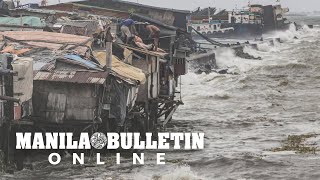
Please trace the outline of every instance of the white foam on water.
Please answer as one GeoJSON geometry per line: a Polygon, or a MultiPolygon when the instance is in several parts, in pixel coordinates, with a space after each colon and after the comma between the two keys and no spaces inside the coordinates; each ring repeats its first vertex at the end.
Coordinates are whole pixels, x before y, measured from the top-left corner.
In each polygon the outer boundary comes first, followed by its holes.
{"type": "Polygon", "coordinates": [[[158,172],[158,174],[150,173],[152,172],[144,173],[139,173],[134,175],[133,178],[135,180],[148,180],[152,179],[163,180],[206,180],[206,178],[200,177],[198,174],[191,170],[190,166],[185,165],[183,166],[179,166],[173,167],[169,170],[168,171],[158,172]]]}
{"type": "Polygon", "coordinates": [[[293,39],[294,37],[297,33],[296,28],[294,24],[291,24],[288,30],[284,31],[278,31],[270,33],[265,36],[268,38],[280,38],[280,39],[285,41],[287,39],[293,39]]]}
{"type": "MultiPolygon", "coordinates": [[[[246,45],[244,52],[257,57],[262,57],[262,60],[243,59],[236,56],[234,50],[230,48],[223,48],[216,50],[216,60],[218,69],[228,69],[228,73],[233,73],[243,75],[249,73],[253,73],[257,70],[261,71],[261,67],[268,66],[266,67],[277,65],[285,66],[286,64],[295,63],[293,59],[289,59],[281,55],[283,53],[288,53],[293,45],[302,41],[302,39],[295,39],[295,36],[310,36],[314,31],[306,26],[305,25],[301,31],[296,31],[292,26],[287,32],[278,32],[274,34],[275,38],[281,36],[286,39],[286,41],[280,40],[284,43],[280,43],[273,39],[273,44],[268,41],[262,42],[258,42],[258,50],[246,45]]],[[[201,74],[189,73],[181,78],[183,85],[189,87],[184,89],[183,98],[192,99],[191,97],[197,96],[199,98],[204,98],[218,100],[232,98],[233,95],[228,92],[228,89],[241,88],[239,84],[233,81],[237,78],[233,75],[227,74],[219,74],[214,72],[209,74],[201,74]],[[229,86],[224,86],[229,83],[229,86]]]]}
{"type": "Polygon", "coordinates": [[[263,43],[261,43],[257,44],[257,46],[258,50],[263,52],[267,52],[271,51],[271,47],[270,47],[269,43],[265,42],[263,43]]]}
{"type": "Polygon", "coordinates": [[[259,61],[255,60],[242,59],[242,58],[235,56],[235,53],[233,49],[227,48],[222,48],[216,51],[216,58],[217,66],[220,68],[227,68],[230,70],[227,72],[232,73],[236,73],[245,72],[251,69],[253,65],[259,64],[259,61]]]}
{"type": "Polygon", "coordinates": [[[184,88],[184,90],[182,94],[183,99],[187,100],[191,100],[194,96],[195,97],[206,99],[208,98],[217,99],[224,99],[229,98],[229,94],[223,89],[218,91],[213,89],[212,87],[219,87],[222,83],[222,85],[227,81],[229,80],[232,75],[224,74],[212,73],[208,74],[202,73],[204,74],[198,74],[192,73],[190,72],[182,77],[182,85],[185,87],[187,86],[188,88],[184,88]]]}
{"type": "Polygon", "coordinates": [[[280,41],[286,43],[292,43],[296,41],[298,43],[300,38],[310,37],[314,36],[320,32],[319,29],[315,28],[310,29],[307,25],[303,25],[302,28],[297,31],[295,25],[293,24],[291,24],[288,30],[284,31],[280,31],[274,32],[270,34],[266,35],[266,38],[280,38],[280,41]],[[298,40],[296,39],[297,37],[298,39],[298,40]]]}
{"type": "Polygon", "coordinates": [[[194,172],[193,172],[189,166],[182,166],[173,170],[167,174],[161,176],[160,179],[161,180],[203,180],[206,178],[201,177],[194,172]]]}
{"type": "Polygon", "coordinates": [[[223,48],[216,51],[216,56],[217,64],[219,68],[227,68],[231,71],[228,73],[237,73],[246,72],[251,70],[258,66],[263,65],[267,63],[270,63],[269,60],[273,62],[280,61],[279,53],[286,49],[290,48],[291,44],[297,44],[301,42],[303,38],[309,39],[309,37],[314,35],[314,33],[319,33],[318,30],[311,29],[305,25],[301,30],[297,31],[293,23],[287,31],[280,31],[269,34],[267,39],[273,40],[273,45],[269,41],[265,42],[258,42],[256,50],[248,46],[244,48],[244,52],[257,57],[262,57],[262,61],[247,59],[243,59],[239,57],[235,56],[234,50],[227,48],[223,48]],[[276,38],[280,38],[281,44],[275,40],[276,38]]]}

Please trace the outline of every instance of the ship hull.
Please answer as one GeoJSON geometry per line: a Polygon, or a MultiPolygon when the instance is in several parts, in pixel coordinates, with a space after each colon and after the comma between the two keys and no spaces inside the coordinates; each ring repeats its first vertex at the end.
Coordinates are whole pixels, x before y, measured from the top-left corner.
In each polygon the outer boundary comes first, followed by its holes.
{"type": "MultiPolygon", "coordinates": [[[[261,38],[263,34],[268,33],[275,31],[285,31],[289,29],[291,25],[291,23],[287,23],[278,27],[276,30],[264,29],[259,25],[245,24],[239,24],[229,25],[226,27],[233,27],[234,29],[234,31],[225,32],[225,33],[220,32],[212,33],[201,33],[205,36],[209,38],[220,38],[239,39],[252,39],[261,38]]],[[[195,39],[201,39],[203,38],[199,35],[195,33],[193,33],[192,36],[195,39]]]]}
{"type": "MultiPolygon", "coordinates": [[[[244,39],[261,37],[263,33],[262,34],[263,31],[261,25],[253,24],[224,24],[224,28],[231,28],[235,29],[232,31],[222,32],[223,31],[208,33],[201,33],[205,36],[211,38],[229,38],[244,39]]],[[[201,36],[195,33],[194,35],[193,33],[193,38],[197,39],[200,38],[201,38],[201,36]]]]}

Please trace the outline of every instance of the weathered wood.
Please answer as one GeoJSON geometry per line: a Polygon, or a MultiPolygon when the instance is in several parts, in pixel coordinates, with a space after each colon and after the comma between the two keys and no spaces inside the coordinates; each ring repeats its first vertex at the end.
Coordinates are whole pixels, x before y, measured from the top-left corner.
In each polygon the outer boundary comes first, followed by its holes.
{"type": "Polygon", "coordinates": [[[175,106],[172,110],[168,115],[163,123],[163,126],[165,126],[171,119],[176,110],[177,110],[178,106],[179,105],[175,105],[175,106]]]}
{"type": "MultiPolygon", "coordinates": [[[[10,152],[10,145],[12,142],[10,141],[11,127],[11,122],[14,118],[14,102],[12,101],[8,101],[4,103],[4,115],[6,118],[3,125],[4,137],[2,137],[4,140],[3,144],[4,144],[3,148],[5,156],[5,163],[8,165],[9,162],[12,162],[13,158],[13,154],[11,153],[10,152]]],[[[13,76],[4,76],[4,85],[5,95],[11,97],[15,96],[14,95],[13,88],[13,76]]],[[[8,65],[5,68],[12,71],[13,69],[12,65],[11,64],[13,60],[13,57],[9,56],[7,58],[8,65]]]]}
{"type": "Polygon", "coordinates": [[[7,96],[0,96],[0,100],[10,101],[18,103],[21,101],[19,99],[7,96]]]}
{"type": "Polygon", "coordinates": [[[68,94],[68,98],[71,94],[74,97],[78,97],[80,98],[87,97],[89,98],[94,96],[93,91],[94,93],[95,87],[96,86],[89,84],[85,84],[87,85],[81,84],[71,83],[59,82],[39,81],[34,81],[34,90],[40,92],[51,92],[59,94],[68,94]]]}
{"type": "Polygon", "coordinates": [[[94,119],[95,117],[95,108],[90,109],[88,108],[75,108],[73,109],[67,109],[65,116],[66,116],[66,120],[70,120],[85,121],[89,121],[94,119]]]}
{"type": "Polygon", "coordinates": [[[33,106],[34,112],[33,116],[40,117],[41,119],[41,121],[45,121],[46,114],[45,110],[46,111],[48,95],[49,94],[48,92],[44,92],[40,87],[42,86],[34,86],[33,93],[33,99],[32,97],[33,104],[32,102],[33,106]]]}
{"type": "MultiPolygon", "coordinates": [[[[75,49],[80,46],[87,46],[85,45],[94,39],[91,38],[87,40],[82,43],[76,44],[68,48],[67,49],[67,50],[71,50],[75,49]]],[[[70,43],[68,44],[73,44],[71,43],[70,43]]]]}
{"type": "MultiPolygon", "coordinates": [[[[137,98],[137,102],[146,102],[148,99],[148,83],[147,81],[144,85],[140,85],[137,98]]],[[[132,66],[136,67],[140,69],[146,74],[148,80],[149,74],[149,66],[145,59],[141,59],[139,60],[133,60],[132,65],[132,66]]]]}
{"type": "Polygon", "coordinates": [[[67,100],[67,110],[72,109],[79,109],[92,108],[96,107],[97,103],[97,99],[94,97],[82,97],[80,98],[76,96],[70,95],[68,95],[67,100]]]}
{"type": "Polygon", "coordinates": [[[65,94],[61,94],[49,93],[48,97],[46,113],[46,118],[49,119],[54,122],[59,123],[63,123],[65,114],[67,98],[65,94]]]}
{"type": "Polygon", "coordinates": [[[94,85],[88,85],[71,83],[53,82],[36,81],[34,84],[34,94],[33,96],[35,116],[39,118],[39,120],[48,122],[65,123],[70,120],[83,122],[86,121],[91,121],[94,119],[96,111],[98,105],[97,102],[98,98],[96,93],[98,93],[94,85]]]}
{"type": "Polygon", "coordinates": [[[109,74],[112,70],[112,50],[113,52],[112,48],[113,38],[111,34],[111,27],[107,27],[106,32],[105,46],[106,48],[106,60],[105,65],[106,63],[106,69],[108,73],[109,74]]]}
{"type": "Polygon", "coordinates": [[[0,75],[8,75],[6,76],[13,75],[18,75],[18,72],[16,72],[12,70],[1,69],[0,71],[0,75]]]}
{"type": "Polygon", "coordinates": [[[106,64],[106,69],[109,74],[112,70],[112,42],[106,42],[106,62],[102,62],[106,64]]]}

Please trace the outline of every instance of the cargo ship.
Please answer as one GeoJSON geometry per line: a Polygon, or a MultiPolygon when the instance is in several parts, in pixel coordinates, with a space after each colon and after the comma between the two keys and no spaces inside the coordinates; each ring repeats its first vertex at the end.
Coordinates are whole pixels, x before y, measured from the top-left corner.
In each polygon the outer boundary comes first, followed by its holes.
{"type": "Polygon", "coordinates": [[[210,38],[244,38],[255,37],[253,38],[261,37],[263,33],[279,30],[284,30],[288,29],[291,23],[284,16],[285,13],[289,12],[289,8],[282,8],[281,5],[270,5],[266,6],[255,4],[256,5],[251,5],[246,9],[239,9],[231,11],[226,11],[224,10],[214,15],[210,15],[215,12],[215,8],[207,8],[203,10],[198,10],[192,13],[191,17],[188,22],[188,31],[193,33],[194,38],[200,37],[200,34],[204,35],[210,38]],[[204,16],[204,11],[207,11],[207,16],[204,16]]]}

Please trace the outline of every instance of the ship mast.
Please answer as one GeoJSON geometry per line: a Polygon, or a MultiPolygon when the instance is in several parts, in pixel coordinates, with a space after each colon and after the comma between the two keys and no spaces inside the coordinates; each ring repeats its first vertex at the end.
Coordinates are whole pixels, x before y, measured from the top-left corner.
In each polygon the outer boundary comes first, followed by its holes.
{"type": "Polygon", "coordinates": [[[47,6],[48,2],[47,0],[42,0],[41,2],[41,6],[47,6]]]}
{"type": "Polygon", "coordinates": [[[210,7],[208,7],[208,19],[209,25],[211,23],[210,18],[211,14],[210,9],[210,7]]]}
{"type": "Polygon", "coordinates": [[[12,1],[16,6],[18,9],[20,5],[20,0],[12,0],[12,1]]]}

